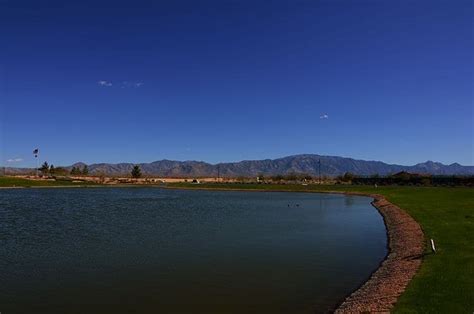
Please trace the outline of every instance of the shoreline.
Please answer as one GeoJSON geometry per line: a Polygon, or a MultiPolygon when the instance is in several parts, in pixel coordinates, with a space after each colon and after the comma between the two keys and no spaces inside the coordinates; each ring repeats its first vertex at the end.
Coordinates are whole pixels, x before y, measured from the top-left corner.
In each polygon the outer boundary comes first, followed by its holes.
{"type": "Polygon", "coordinates": [[[420,226],[410,215],[400,208],[386,200],[384,196],[376,194],[352,193],[344,193],[346,194],[371,196],[375,200],[371,203],[379,212],[382,216],[385,224],[388,238],[388,254],[379,266],[361,286],[344,299],[344,301],[336,308],[335,313],[348,313],[377,312],[388,313],[395,305],[397,301],[419,269],[421,265],[425,246],[424,241],[424,235],[420,226]]]}
{"type": "MultiPolygon", "coordinates": [[[[334,313],[343,313],[379,312],[388,313],[394,306],[396,302],[418,270],[421,265],[424,251],[424,235],[420,226],[410,215],[400,208],[386,200],[383,195],[359,192],[341,191],[315,191],[307,190],[303,191],[279,190],[249,189],[215,188],[193,187],[175,187],[144,185],[134,187],[149,187],[182,190],[198,190],[264,192],[290,192],[336,194],[364,196],[373,198],[372,204],[382,216],[386,228],[388,252],[376,270],[356,289],[335,307],[334,313]]],[[[0,187],[0,189],[31,188],[61,188],[66,187],[70,188],[103,187],[98,185],[86,186],[43,186],[21,187],[0,187]]],[[[129,187],[131,185],[115,185],[109,187],[129,187]]]]}

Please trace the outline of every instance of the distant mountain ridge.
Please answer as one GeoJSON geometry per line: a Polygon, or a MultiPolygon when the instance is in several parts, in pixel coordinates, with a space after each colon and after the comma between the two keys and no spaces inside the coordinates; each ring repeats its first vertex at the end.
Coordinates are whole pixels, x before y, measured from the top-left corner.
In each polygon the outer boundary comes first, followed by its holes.
{"type": "MultiPolygon", "coordinates": [[[[457,163],[447,165],[437,162],[429,161],[411,166],[405,166],[385,163],[380,161],[370,161],[334,156],[325,156],[313,154],[301,154],[276,159],[254,160],[247,160],[235,162],[212,164],[200,161],[182,161],[162,160],[149,163],[139,163],[143,174],[164,177],[217,177],[218,173],[222,177],[235,177],[242,176],[251,177],[259,174],[270,175],[297,173],[303,173],[313,175],[318,175],[319,167],[318,161],[321,160],[321,175],[336,176],[349,172],[359,175],[371,175],[375,174],[386,175],[402,171],[439,175],[474,175],[474,166],[463,166],[457,163]]],[[[129,175],[134,163],[120,163],[116,164],[106,163],[97,163],[88,165],[90,174],[102,174],[110,176],[129,175]]],[[[6,168],[6,173],[20,173],[26,168],[6,168]]],[[[66,168],[70,170],[73,166],[82,168],[85,163],[77,163],[66,168]]]]}

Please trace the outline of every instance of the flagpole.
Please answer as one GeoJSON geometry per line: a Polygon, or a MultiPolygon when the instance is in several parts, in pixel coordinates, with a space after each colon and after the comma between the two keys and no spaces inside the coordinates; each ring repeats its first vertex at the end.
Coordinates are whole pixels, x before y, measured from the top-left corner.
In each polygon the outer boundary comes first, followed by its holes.
{"type": "Polygon", "coordinates": [[[35,149],[33,152],[34,155],[36,160],[36,167],[35,172],[37,178],[38,176],[38,171],[39,165],[38,161],[39,149],[35,149]]]}

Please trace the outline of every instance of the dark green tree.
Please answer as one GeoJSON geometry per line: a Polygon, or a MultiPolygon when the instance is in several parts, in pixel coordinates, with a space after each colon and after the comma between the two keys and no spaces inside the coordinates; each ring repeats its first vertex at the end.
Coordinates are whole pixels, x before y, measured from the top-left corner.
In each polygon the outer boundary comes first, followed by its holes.
{"type": "Polygon", "coordinates": [[[131,172],[132,178],[140,178],[142,174],[141,171],[140,166],[138,165],[134,165],[134,166],[131,172]]]}
{"type": "Polygon", "coordinates": [[[346,172],[342,178],[342,181],[347,182],[348,182],[352,181],[355,177],[355,175],[350,172],[346,172]]]}
{"type": "Polygon", "coordinates": [[[87,175],[89,174],[89,170],[87,165],[84,165],[82,171],[82,175],[87,175]]]}
{"type": "Polygon", "coordinates": [[[51,164],[49,168],[49,173],[54,174],[55,174],[56,169],[55,168],[53,164],[51,164]]]}
{"type": "Polygon", "coordinates": [[[45,161],[39,169],[43,174],[48,174],[49,172],[49,164],[46,162],[45,161]]]}
{"type": "Polygon", "coordinates": [[[73,166],[70,172],[71,175],[78,175],[80,172],[78,168],[74,166],[73,166]]]}

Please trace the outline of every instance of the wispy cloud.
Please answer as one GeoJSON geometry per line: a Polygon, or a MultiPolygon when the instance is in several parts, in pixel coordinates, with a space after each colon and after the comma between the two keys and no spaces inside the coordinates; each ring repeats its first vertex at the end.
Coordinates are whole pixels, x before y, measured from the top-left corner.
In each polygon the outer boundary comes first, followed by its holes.
{"type": "Polygon", "coordinates": [[[96,83],[100,86],[104,87],[108,87],[117,86],[121,88],[138,88],[144,85],[144,83],[140,81],[124,81],[117,83],[116,82],[114,83],[111,81],[104,80],[100,80],[96,83]]]}
{"type": "Polygon", "coordinates": [[[12,159],[7,159],[7,162],[10,163],[20,162],[24,160],[21,158],[14,158],[12,159]]]}
{"type": "Polygon", "coordinates": [[[121,88],[137,88],[141,87],[144,83],[143,82],[135,81],[123,81],[121,85],[121,88]]]}
{"type": "Polygon", "coordinates": [[[113,85],[112,82],[104,80],[101,80],[96,83],[100,86],[111,87],[113,85]]]}
{"type": "Polygon", "coordinates": [[[320,114],[320,119],[327,119],[330,117],[326,114],[322,114],[321,116],[320,114]]]}

